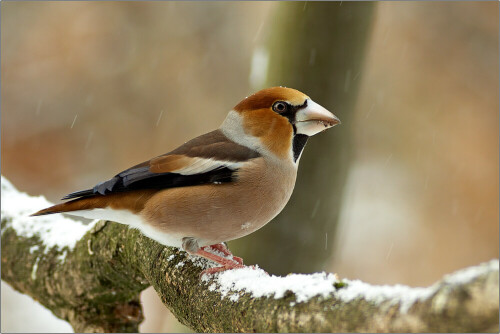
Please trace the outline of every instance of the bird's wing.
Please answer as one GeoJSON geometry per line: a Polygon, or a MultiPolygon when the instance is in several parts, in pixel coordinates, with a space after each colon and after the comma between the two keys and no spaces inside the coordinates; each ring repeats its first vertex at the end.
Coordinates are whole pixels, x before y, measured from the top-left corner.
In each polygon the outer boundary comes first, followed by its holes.
{"type": "Polygon", "coordinates": [[[62,199],[71,199],[133,190],[173,188],[212,183],[219,183],[232,182],[235,171],[250,160],[260,157],[259,153],[229,140],[219,129],[193,139],[172,151],[132,167],[118,174],[108,181],[102,182],[91,189],[75,192],[67,195],[62,199]]]}

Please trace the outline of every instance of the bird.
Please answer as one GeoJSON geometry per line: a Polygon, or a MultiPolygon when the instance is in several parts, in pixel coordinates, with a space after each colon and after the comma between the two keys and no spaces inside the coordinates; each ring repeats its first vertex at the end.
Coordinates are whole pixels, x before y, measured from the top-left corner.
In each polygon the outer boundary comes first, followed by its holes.
{"type": "Polygon", "coordinates": [[[190,254],[203,257],[216,262],[219,266],[204,270],[201,274],[213,274],[221,271],[244,267],[243,260],[230,252],[225,242],[246,236],[267,224],[283,209],[289,200],[295,185],[300,158],[309,137],[341,123],[337,117],[303,93],[297,90],[280,86],[263,89],[245,98],[229,111],[219,128],[190,140],[173,150],[127,169],[87,190],[72,192],[61,199],[67,201],[36,212],[32,216],[60,213],[87,218],[113,221],[138,229],[141,233],[165,246],[178,247],[190,254]]]}

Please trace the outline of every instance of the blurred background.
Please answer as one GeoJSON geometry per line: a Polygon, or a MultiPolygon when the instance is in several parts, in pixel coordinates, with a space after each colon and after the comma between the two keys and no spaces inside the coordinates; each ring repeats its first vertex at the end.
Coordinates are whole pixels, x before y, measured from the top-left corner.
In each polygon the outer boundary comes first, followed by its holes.
{"type": "MultiPolygon", "coordinates": [[[[296,189],[289,205],[273,222],[251,235],[228,245],[249,264],[257,263],[270,273],[329,271],[350,279],[360,279],[373,284],[430,285],[448,272],[499,257],[499,2],[330,2],[326,3],[304,2],[10,2],[1,4],[1,172],[20,190],[57,202],[64,195],[75,190],[86,189],[128,167],[171,150],[189,139],[218,127],[229,110],[244,97],[266,86],[282,85],[300,89],[338,116],[343,124],[311,139],[302,155],[296,189]]],[[[2,332],[71,332],[71,327],[2,282],[2,332]]],[[[142,294],[146,319],[140,330],[144,332],[185,332],[150,288],[142,294]]]]}

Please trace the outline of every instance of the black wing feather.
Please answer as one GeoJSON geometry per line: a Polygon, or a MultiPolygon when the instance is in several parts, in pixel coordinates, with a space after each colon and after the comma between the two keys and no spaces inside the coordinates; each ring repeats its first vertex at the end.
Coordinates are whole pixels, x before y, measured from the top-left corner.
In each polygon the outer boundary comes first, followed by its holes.
{"type": "Polygon", "coordinates": [[[185,175],[174,173],[162,173],[142,172],[141,179],[127,183],[127,174],[123,177],[119,174],[113,178],[97,185],[92,189],[85,190],[72,193],[65,196],[62,200],[77,198],[88,197],[98,195],[105,195],[114,192],[122,192],[143,189],[162,189],[178,187],[182,187],[213,183],[225,183],[233,181],[235,170],[225,167],[220,167],[205,173],[189,175],[185,175]]]}
{"type": "Polygon", "coordinates": [[[86,189],[88,190],[79,191],[71,193],[63,197],[62,200],[73,199],[73,198],[84,197],[93,196],[94,194],[94,193],[93,189],[86,189]]]}

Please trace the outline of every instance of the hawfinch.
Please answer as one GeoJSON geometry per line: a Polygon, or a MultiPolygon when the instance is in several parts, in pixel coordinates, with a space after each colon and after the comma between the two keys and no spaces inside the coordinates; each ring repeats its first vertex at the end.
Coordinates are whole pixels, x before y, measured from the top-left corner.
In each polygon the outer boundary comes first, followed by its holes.
{"type": "Polygon", "coordinates": [[[233,256],[223,243],[249,234],[264,226],[282,210],[290,198],[295,184],[298,165],[303,149],[309,137],[340,123],[338,118],[304,94],[296,90],[282,87],[274,87],[262,90],[244,99],[232,109],[218,129],[195,138],[170,152],[134,166],[101,183],[90,189],[71,193],[62,199],[70,201],[41,210],[33,216],[60,213],[88,218],[115,221],[138,229],[145,235],[166,246],[180,247],[187,252],[213,260],[222,266],[209,269],[204,273],[213,273],[228,269],[244,267],[242,259],[233,256]],[[206,250],[214,249],[230,257],[222,257],[206,250]]]}

